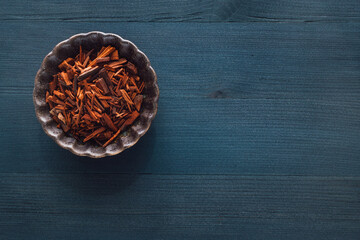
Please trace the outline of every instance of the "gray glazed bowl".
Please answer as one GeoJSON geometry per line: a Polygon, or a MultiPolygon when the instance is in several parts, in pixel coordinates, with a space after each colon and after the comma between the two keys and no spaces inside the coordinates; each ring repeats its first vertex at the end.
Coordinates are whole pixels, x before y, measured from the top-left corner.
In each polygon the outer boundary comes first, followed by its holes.
{"type": "Polygon", "coordinates": [[[122,39],[119,35],[99,32],[90,32],[88,33],[75,35],[57,44],[51,52],[45,57],[35,78],[33,97],[36,115],[45,133],[49,136],[61,147],[68,150],[77,155],[95,158],[99,158],[118,154],[135,144],[148,130],[157,112],[157,104],[159,96],[156,73],[150,65],[150,62],[144,53],[142,53],[132,42],[122,39]],[[69,57],[75,57],[78,53],[80,44],[86,50],[94,49],[98,50],[105,45],[111,45],[117,48],[121,57],[124,57],[135,64],[138,69],[139,75],[145,82],[144,93],[144,98],[139,118],[130,126],[126,132],[118,136],[116,140],[105,148],[89,143],[83,143],[70,136],[66,135],[63,130],[56,127],[56,123],[51,117],[48,104],[45,101],[45,96],[48,89],[48,84],[53,78],[52,76],[59,71],[57,67],[62,61],[69,57]]]}

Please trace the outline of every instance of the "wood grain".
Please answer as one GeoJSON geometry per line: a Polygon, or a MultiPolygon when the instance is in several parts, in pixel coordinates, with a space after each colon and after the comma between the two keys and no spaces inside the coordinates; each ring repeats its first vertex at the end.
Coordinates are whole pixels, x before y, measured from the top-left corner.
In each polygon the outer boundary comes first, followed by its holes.
{"type": "Polygon", "coordinates": [[[0,236],[4,239],[99,239],[99,235],[104,239],[126,238],[130,239],[216,239],[220,238],[233,239],[356,239],[360,232],[360,204],[359,200],[360,178],[264,176],[248,176],[170,175],[82,174],[0,174],[0,204],[0,236]]]}
{"type": "Polygon", "coordinates": [[[38,20],[56,21],[56,20],[76,22],[90,21],[95,22],[238,22],[261,21],[300,21],[304,22],[321,21],[331,22],[336,21],[341,22],[360,21],[360,3],[356,0],[345,0],[341,1],[331,0],[278,0],[274,1],[258,0],[249,1],[241,0],[196,0],[174,1],[158,0],[154,1],[138,0],[129,2],[127,1],[108,1],[82,0],[76,1],[62,0],[48,1],[44,0],[38,1],[31,1],[16,0],[12,1],[7,1],[4,7],[0,9],[0,20],[15,20],[19,21],[38,20]]]}
{"type": "Polygon", "coordinates": [[[46,22],[30,23],[8,22],[0,25],[2,31],[8,28],[13,30],[0,37],[2,49],[0,53],[0,112],[6,113],[0,120],[1,135],[0,139],[3,152],[0,163],[0,173],[21,172],[70,173],[83,172],[125,172],[175,174],[221,174],[359,176],[360,172],[360,126],[359,122],[360,112],[360,36],[358,32],[359,24],[290,23],[282,24],[274,23],[188,24],[184,23],[162,24],[137,23],[109,24],[46,22]],[[132,149],[118,156],[99,162],[74,161],[77,157],[59,147],[45,135],[35,118],[32,101],[33,80],[42,59],[56,43],[77,32],[92,30],[96,27],[106,32],[115,32],[133,41],[147,54],[158,75],[161,95],[158,114],[149,133],[132,149]],[[19,38],[23,34],[28,38],[19,38]]]}
{"type": "Polygon", "coordinates": [[[0,239],[207,239],[358,239],[360,235],[360,43],[360,5],[358,0],[280,0],[272,1],[258,0],[152,1],[137,0],[133,1],[58,1],[29,1],[15,0],[0,2],[0,129],[0,239]],[[117,156],[96,161],[75,156],[59,147],[45,135],[36,119],[32,102],[32,91],[34,78],[43,58],[57,43],[74,34],[95,30],[115,33],[132,41],[148,56],[158,75],[160,90],[159,112],[149,132],[132,148],[117,156]]]}

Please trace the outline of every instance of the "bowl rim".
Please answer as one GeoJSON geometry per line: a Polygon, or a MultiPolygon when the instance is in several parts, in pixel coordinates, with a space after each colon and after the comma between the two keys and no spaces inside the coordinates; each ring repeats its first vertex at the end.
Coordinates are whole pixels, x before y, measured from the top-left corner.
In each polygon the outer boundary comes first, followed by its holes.
{"type": "MultiPolygon", "coordinates": [[[[56,44],[55,46],[44,58],[39,69],[36,74],[34,83],[33,96],[33,103],[35,107],[36,118],[37,118],[45,133],[52,139],[61,147],[69,151],[78,156],[91,157],[89,158],[96,159],[116,155],[131,147],[135,145],[139,140],[149,129],[153,120],[157,114],[158,106],[159,94],[159,89],[157,81],[157,75],[152,67],[149,59],[134,43],[129,40],[125,39],[118,35],[113,33],[106,33],[99,31],[91,31],[86,33],[79,33],[74,35],[56,44]],[[146,128],[142,128],[141,133],[137,133],[135,139],[129,144],[122,144],[122,147],[113,149],[110,151],[106,150],[111,144],[106,147],[104,153],[96,154],[90,151],[79,152],[74,149],[72,145],[71,146],[64,144],[58,135],[51,134],[45,126],[47,122],[41,119],[38,109],[40,107],[36,100],[37,83],[39,82],[39,77],[42,72],[46,69],[45,64],[49,56],[54,55],[54,51],[60,46],[64,44],[69,43],[74,39],[81,37],[87,37],[93,34],[96,34],[104,36],[112,36],[116,38],[123,43],[130,44],[136,51],[146,58],[146,66],[153,76],[152,82],[155,89],[155,96],[152,102],[155,105],[150,117],[148,119],[148,124],[146,128]]],[[[72,137],[71,138],[75,139],[75,143],[79,141],[72,137]]],[[[60,129],[62,132],[64,130],[60,129]]],[[[118,138],[122,136],[118,136],[118,138]]]]}

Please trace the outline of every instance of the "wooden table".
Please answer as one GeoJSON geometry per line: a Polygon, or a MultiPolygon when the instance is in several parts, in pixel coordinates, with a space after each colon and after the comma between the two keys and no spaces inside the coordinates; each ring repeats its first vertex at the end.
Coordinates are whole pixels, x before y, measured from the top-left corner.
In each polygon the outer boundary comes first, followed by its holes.
{"type": "Polygon", "coordinates": [[[322,0],[236,1],[226,0],[144,1],[99,1],[89,0],[67,1],[1,1],[0,12],[0,142],[1,146],[0,169],[0,239],[274,239],[360,239],[360,2],[356,0],[322,0]],[[160,94],[158,114],[149,131],[135,146],[120,155],[99,160],[77,157],[59,147],[44,133],[36,119],[32,99],[33,80],[43,58],[56,44],[74,34],[94,30],[116,33],[134,42],[149,58],[158,75],[160,94]]]}

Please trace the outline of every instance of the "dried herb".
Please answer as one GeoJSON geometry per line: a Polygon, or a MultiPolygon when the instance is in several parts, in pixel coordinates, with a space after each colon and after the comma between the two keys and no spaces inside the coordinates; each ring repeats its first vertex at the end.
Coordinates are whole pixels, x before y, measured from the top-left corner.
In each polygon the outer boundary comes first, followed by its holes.
{"type": "Polygon", "coordinates": [[[135,65],[124,58],[120,58],[117,50],[111,46],[102,47],[100,51],[96,53],[92,50],[85,52],[80,45],[79,54],[74,58],[68,58],[58,65],[60,71],[53,76],[53,80],[49,84],[49,90],[46,94],[46,101],[50,108],[50,113],[52,117],[57,123],[57,127],[63,129],[66,133],[83,142],[93,141],[105,147],[113,141],[123,131],[129,126],[139,117],[139,113],[143,99],[142,91],[143,91],[145,84],[138,75],[138,71],[135,65]]]}

